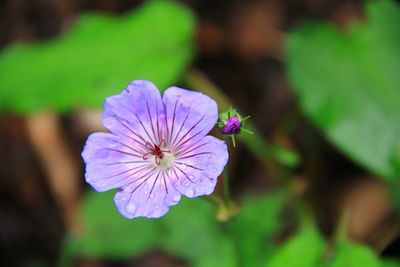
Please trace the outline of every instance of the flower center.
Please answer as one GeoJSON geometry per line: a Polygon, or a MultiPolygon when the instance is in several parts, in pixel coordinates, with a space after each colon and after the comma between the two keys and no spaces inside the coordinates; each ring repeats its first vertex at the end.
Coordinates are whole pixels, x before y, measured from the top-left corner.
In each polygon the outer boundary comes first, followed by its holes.
{"type": "Polygon", "coordinates": [[[142,158],[145,160],[153,160],[153,157],[156,164],[156,165],[165,168],[169,169],[172,165],[173,164],[174,156],[170,150],[163,150],[162,147],[163,143],[165,143],[165,140],[161,140],[161,141],[157,146],[156,144],[152,145],[150,142],[146,142],[146,146],[149,150],[149,152],[145,153],[142,158]]]}

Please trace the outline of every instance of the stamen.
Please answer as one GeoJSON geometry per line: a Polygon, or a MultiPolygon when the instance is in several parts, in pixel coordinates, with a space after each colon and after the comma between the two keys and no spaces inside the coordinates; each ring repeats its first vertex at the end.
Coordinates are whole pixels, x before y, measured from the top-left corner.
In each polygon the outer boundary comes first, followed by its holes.
{"type": "Polygon", "coordinates": [[[160,148],[165,141],[165,139],[162,139],[158,145],[154,145],[147,141],[146,144],[146,146],[150,151],[142,155],[143,160],[148,160],[148,155],[154,155],[154,159],[157,166],[160,166],[161,164],[161,159],[163,159],[164,155],[163,153],[173,153],[169,150],[161,150],[160,148]]]}
{"type": "Polygon", "coordinates": [[[154,152],[152,151],[145,153],[142,158],[145,160],[149,159],[148,158],[147,155],[154,154],[154,152]]]}
{"type": "Polygon", "coordinates": [[[160,161],[160,156],[159,158],[156,154],[155,158],[155,162],[157,166],[159,166],[161,162],[160,161]]]}
{"type": "Polygon", "coordinates": [[[161,148],[162,144],[165,143],[165,139],[162,139],[158,145],[159,148],[161,148]]]}
{"type": "Polygon", "coordinates": [[[146,147],[151,150],[154,150],[155,149],[153,145],[149,142],[147,140],[146,145],[146,147]]]}

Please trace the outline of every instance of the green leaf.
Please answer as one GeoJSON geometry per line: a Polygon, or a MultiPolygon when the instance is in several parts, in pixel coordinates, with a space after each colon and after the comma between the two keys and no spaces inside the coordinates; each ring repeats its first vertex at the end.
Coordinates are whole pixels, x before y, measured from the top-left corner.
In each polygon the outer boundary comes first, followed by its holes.
{"type": "Polygon", "coordinates": [[[215,210],[213,206],[202,198],[190,199],[185,198],[175,207],[161,220],[165,223],[168,235],[164,243],[164,249],[169,252],[179,257],[182,257],[188,260],[189,266],[200,267],[216,266],[223,267],[235,266],[236,258],[232,241],[224,229],[224,225],[216,220],[214,216],[215,210]]]}
{"type": "Polygon", "coordinates": [[[389,195],[393,209],[398,213],[400,213],[400,193],[399,195],[400,189],[400,179],[397,180],[393,182],[389,184],[391,185],[389,187],[388,185],[389,195]]]}
{"type": "Polygon", "coordinates": [[[393,259],[383,259],[381,262],[381,266],[384,267],[400,267],[400,261],[393,259]]]}
{"type": "Polygon", "coordinates": [[[269,261],[267,261],[266,267],[279,267],[286,266],[290,267],[294,266],[299,267],[316,267],[320,265],[326,245],[324,240],[319,233],[314,227],[304,227],[293,237],[281,247],[277,251],[269,261]]]}
{"type": "Polygon", "coordinates": [[[78,239],[78,253],[93,258],[123,258],[134,257],[157,247],[162,239],[164,234],[160,221],[143,218],[138,218],[134,220],[129,220],[121,216],[116,209],[112,198],[116,191],[107,191],[109,192],[99,193],[91,190],[87,195],[82,206],[81,215],[84,233],[78,239]]]}
{"type": "MultiPolygon", "coordinates": [[[[217,266],[228,267],[235,266],[234,246],[223,227],[214,217],[214,207],[202,198],[191,199],[183,198],[179,204],[172,207],[168,214],[159,219],[136,218],[131,221],[121,216],[116,209],[112,198],[115,191],[101,193],[90,191],[84,201],[81,212],[84,230],[80,236],[70,240],[70,246],[78,254],[93,258],[131,258],[155,249],[163,250],[183,259],[190,263],[190,266],[217,266]]],[[[63,262],[70,262],[70,255],[63,262]]],[[[64,249],[71,249],[67,245],[64,249]]]]}
{"type": "Polygon", "coordinates": [[[282,210],[284,203],[285,194],[281,191],[262,196],[249,196],[243,199],[243,208],[240,212],[237,217],[233,219],[231,225],[237,241],[238,253],[242,261],[244,266],[262,266],[268,256],[271,255],[275,248],[273,244],[275,236],[280,229],[282,224],[279,216],[282,210]]]}
{"type": "Polygon", "coordinates": [[[367,267],[380,267],[381,265],[379,258],[375,254],[372,250],[367,247],[360,244],[356,244],[348,241],[344,241],[337,245],[336,250],[334,257],[331,262],[326,266],[331,267],[344,267],[342,266],[351,267],[360,267],[358,266],[367,267]]]}
{"type": "Polygon", "coordinates": [[[289,77],[294,89],[298,95],[301,106],[306,114],[323,130],[330,140],[344,152],[356,161],[377,174],[392,180],[400,176],[400,143],[397,139],[400,135],[400,111],[398,104],[400,97],[400,76],[398,72],[400,68],[400,9],[396,3],[386,0],[368,2],[366,10],[367,21],[362,23],[355,23],[347,35],[330,25],[318,23],[309,23],[291,33],[288,40],[288,67],[289,77]]]}
{"type": "Polygon", "coordinates": [[[215,210],[214,206],[203,198],[188,199],[184,197],[178,205],[171,207],[170,211],[163,217],[159,219],[152,219],[138,218],[131,220],[124,218],[117,212],[112,198],[115,191],[100,193],[90,190],[85,198],[81,210],[81,219],[83,223],[83,233],[76,238],[67,237],[63,261],[65,266],[77,254],[93,258],[131,258],[155,249],[162,250],[185,260],[190,266],[199,267],[217,266],[226,267],[235,267],[240,262],[247,266],[262,266],[266,259],[274,250],[273,241],[274,235],[281,226],[278,216],[282,208],[285,195],[283,192],[277,192],[264,196],[253,196],[244,198],[242,211],[234,220],[223,223],[217,221],[214,216],[215,210]]]}
{"type": "Polygon", "coordinates": [[[9,111],[21,113],[28,113],[42,109],[49,108],[61,111],[68,111],[76,107],[86,106],[99,107],[103,104],[104,98],[120,92],[133,79],[145,79],[153,81],[162,90],[177,81],[194,55],[194,49],[192,41],[195,29],[195,22],[194,17],[190,10],[175,2],[163,1],[148,1],[133,12],[121,17],[114,17],[102,14],[86,14],[79,17],[72,27],[60,37],[44,43],[17,45],[10,46],[0,53],[0,111],[9,111]]]}

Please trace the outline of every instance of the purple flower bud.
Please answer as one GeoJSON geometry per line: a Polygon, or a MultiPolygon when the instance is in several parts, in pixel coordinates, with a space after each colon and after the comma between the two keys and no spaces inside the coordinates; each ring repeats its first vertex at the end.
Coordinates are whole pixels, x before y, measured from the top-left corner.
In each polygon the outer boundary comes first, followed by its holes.
{"type": "Polygon", "coordinates": [[[228,135],[235,135],[239,133],[241,127],[241,123],[240,119],[236,116],[234,116],[231,118],[224,121],[225,125],[221,128],[223,134],[228,135]]]}

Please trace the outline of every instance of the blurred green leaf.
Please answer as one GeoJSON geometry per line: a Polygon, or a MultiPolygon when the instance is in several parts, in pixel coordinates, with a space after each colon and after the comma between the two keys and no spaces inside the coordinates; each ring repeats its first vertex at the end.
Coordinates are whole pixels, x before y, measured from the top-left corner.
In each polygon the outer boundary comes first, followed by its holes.
{"type": "Polygon", "coordinates": [[[0,112],[5,110],[21,113],[27,113],[46,108],[67,111],[80,106],[100,107],[105,97],[118,93],[133,79],[147,79],[152,81],[163,90],[177,80],[193,57],[194,51],[192,40],[195,29],[195,20],[190,10],[175,2],[163,1],[148,1],[133,12],[121,17],[113,17],[101,14],[87,14],[80,17],[68,31],[61,36],[45,43],[14,45],[3,50],[0,54],[0,112]]]}
{"type": "Polygon", "coordinates": [[[400,176],[400,143],[397,139],[400,135],[400,111],[398,104],[400,97],[400,29],[400,9],[396,3],[386,0],[368,2],[366,10],[367,21],[362,23],[355,23],[347,35],[332,26],[319,23],[309,23],[291,33],[288,40],[288,68],[290,80],[299,97],[300,103],[305,112],[326,134],[332,142],[356,161],[378,174],[388,179],[394,179],[400,176]]]}
{"type": "Polygon", "coordinates": [[[83,234],[72,241],[71,245],[78,254],[94,258],[127,258],[134,257],[154,249],[160,249],[168,252],[189,262],[191,266],[219,266],[226,267],[235,266],[235,257],[233,244],[222,226],[214,217],[214,207],[203,198],[189,199],[183,198],[177,206],[172,207],[168,214],[160,219],[154,219],[138,218],[129,220],[121,216],[116,209],[112,198],[115,192],[111,191],[100,193],[90,191],[85,199],[81,212],[84,229],[83,234]]]}
{"type": "Polygon", "coordinates": [[[381,262],[381,266],[384,267],[400,267],[400,261],[392,259],[383,259],[381,262]]]}
{"type": "Polygon", "coordinates": [[[321,265],[320,262],[322,261],[323,253],[326,247],[325,241],[319,233],[314,227],[303,227],[297,234],[279,248],[273,256],[269,261],[267,261],[266,267],[280,267],[284,266],[293,267],[316,267],[321,265]]]}
{"type": "Polygon", "coordinates": [[[238,139],[243,142],[252,153],[256,156],[264,160],[273,156],[278,162],[287,167],[294,167],[298,166],[300,162],[300,158],[298,154],[294,151],[288,149],[280,144],[271,144],[266,142],[259,130],[254,127],[250,121],[248,121],[246,127],[255,134],[240,133],[238,139]]]}
{"type": "Polygon", "coordinates": [[[244,199],[242,204],[243,208],[240,212],[237,217],[232,220],[232,230],[237,241],[238,251],[239,256],[242,260],[244,266],[262,266],[268,256],[272,254],[275,248],[273,244],[275,236],[282,226],[282,223],[279,216],[284,205],[285,193],[281,191],[278,191],[271,194],[260,196],[250,196],[244,199]]]}
{"type": "Polygon", "coordinates": [[[360,244],[356,244],[349,241],[345,241],[337,245],[335,254],[332,260],[327,266],[330,267],[344,267],[342,266],[350,267],[360,267],[358,266],[367,267],[380,267],[381,265],[379,258],[375,254],[372,250],[367,247],[360,244]]]}
{"type": "Polygon", "coordinates": [[[126,219],[117,212],[112,199],[114,191],[99,193],[91,190],[85,198],[81,210],[81,218],[83,222],[83,234],[75,238],[67,237],[63,262],[70,262],[75,253],[94,258],[131,258],[155,249],[163,250],[184,260],[191,266],[198,267],[218,266],[225,267],[235,267],[240,261],[246,266],[260,266],[273,251],[273,241],[274,236],[281,226],[278,216],[283,206],[285,194],[281,191],[264,196],[253,196],[244,198],[243,203],[244,207],[236,218],[226,223],[219,223],[214,216],[215,210],[214,206],[203,198],[188,199],[184,197],[179,204],[172,207],[167,215],[159,219],[153,219],[137,218],[133,220],[126,219]]]}
{"type": "Polygon", "coordinates": [[[388,189],[389,191],[389,195],[392,205],[393,209],[399,213],[400,213],[400,193],[399,195],[400,189],[400,179],[397,180],[391,183],[388,189]]]}
{"type": "Polygon", "coordinates": [[[164,235],[160,221],[143,218],[138,218],[134,220],[129,220],[121,216],[116,209],[113,199],[114,190],[102,193],[98,193],[94,191],[90,191],[87,195],[81,210],[81,214],[84,234],[78,238],[78,253],[87,256],[94,258],[124,258],[133,257],[157,247],[163,239],[164,235]]]}
{"type": "Polygon", "coordinates": [[[166,216],[161,219],[165,224],[168,231],[168,236],[164,244],[164,249],[169,252],[179,257],[183,257],[189,261],[189,266],[200,267],[216,266],[223,267],[235,266],[236,259],[234,248],[232,241],[224,229],[224,225],[216,220],[214,216],[215,210],[211,203],[207,202],[202,198],[190,199],[184,198],[180,203],[169,212],[166,216]]]}

